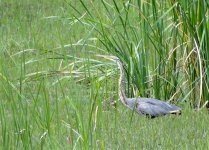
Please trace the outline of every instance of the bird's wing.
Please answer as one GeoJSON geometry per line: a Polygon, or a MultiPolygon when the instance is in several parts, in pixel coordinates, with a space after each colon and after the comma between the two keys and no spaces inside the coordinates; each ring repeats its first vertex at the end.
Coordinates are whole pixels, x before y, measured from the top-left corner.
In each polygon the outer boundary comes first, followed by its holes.
{"type": "Polygon", "coordinates": [[[139,114],[153,116],[151,117],[155,117],[163,115],[169,114],[169,110],[168,110],[163,107],[160,106],[162,105],[158,105],[154,103],[148,103],[145,101],[138,101],[136,104],[136,110],[139,114]]]}
{"type": "Polygon", "coordinates": [[[166,111],[163,109],[155,105],[150,104],[145,102],[137,102],[136,105],[136,110],[139,114],[146,115],[154,116],[165,115],[167,111],[166,111]]]}

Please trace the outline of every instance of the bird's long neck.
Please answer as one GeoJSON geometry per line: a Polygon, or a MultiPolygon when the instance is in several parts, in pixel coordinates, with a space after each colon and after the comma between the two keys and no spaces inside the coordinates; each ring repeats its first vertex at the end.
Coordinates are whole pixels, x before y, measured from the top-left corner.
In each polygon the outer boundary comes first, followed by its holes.
{"type": "Polygon", "coordinates": [[[120,76],[119,81],[118,85],[119,83],[118,87],[119,86],[118,90],[120,91],[118,91],[120,100],[121,100],[124,105],[128,105],[127,98],[124,93],[123,90],[123,86],[124,72],[123,64],[122,63],[118,61],[117,63],[120,69],[120,76]]]}

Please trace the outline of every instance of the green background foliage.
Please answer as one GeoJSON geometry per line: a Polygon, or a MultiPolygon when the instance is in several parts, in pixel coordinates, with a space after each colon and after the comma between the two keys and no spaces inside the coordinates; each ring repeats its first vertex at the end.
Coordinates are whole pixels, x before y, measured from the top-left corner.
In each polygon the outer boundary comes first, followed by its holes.
{"type": "Polygon", "coordinates": [[[100,0],[89,1],[85,0],[56,1],[14,0],[0,0],[0,127],[0,149],[205,149],[209,149],[208,118],[208,112],[204,107],[209,99],[209,67],[209,48],[208,44],[209,38],[209,26],[208,9],[209,5],[206,0],[173,1],[156,1],[152,0],[144,1],[134,0],[130,1],[100,0]],[[119,73],[116,65],[96,57],[96,54],[116,55],[124,63],[126,72],[125,91],[130,98],[139,96],[156,98],[169,101],[181,107],[184,113],[180,116],[167,116],[151,120],[140,116],[124,107],[118,99],[117,84],[119,73]],[[116,106],[111,104],[116,100],[116,106]]]}

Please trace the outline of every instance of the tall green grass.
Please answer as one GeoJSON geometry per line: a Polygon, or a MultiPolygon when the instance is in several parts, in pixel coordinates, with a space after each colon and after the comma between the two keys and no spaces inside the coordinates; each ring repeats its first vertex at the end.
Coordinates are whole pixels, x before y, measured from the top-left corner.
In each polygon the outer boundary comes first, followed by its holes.
{"type": "Polygon", "coordinates": [[[80,0],[80,5],[82,5],[84,10],[80,11],[79,7],[72,7],[75,11],[74,15],[85,27],[85,24],[93,28],[98,33],[97,40],[102,43],[103,49],[110,54],[118,56],[125,65],[127,78],[127,94],[132,97],[135,93],[139,93],[137,95],[148,97],[154,97],[160,99],[166,99],[170,101],[190,104],[192,107],[199,108],[209,100],[208,75],[208,34],[208,5],[206,1],[172,1],[168,2],[160,1],[159,2],[153,1],[104,1],[92,2],[92,7],[88,7],[88,2],[80,0]],[[88,13],[81,19],[79,19],[79,15],[83,14],[88,13]]]}
{"type": "Polygon", "coordinates": [[[9,0],[0,2],[0,116],[0,149],[195,149],[209,149],[208,118],[208,112],[204,109],[198,113],[186,105],[196,106],[201,105],[208,99],[208,50],[208,13],[206,1],[191,1],[187,2],[181,1],[161,2],[149,1],[129,1],[125,2],[119,1],[46,1],[38,2],[34,0],[9,0]],[[114,64],[95,57],[97,53],[115,55],[121,58],[126,67],[126,93],[130,96],[141,96],[172,100],[183,108],[182,116],[168,116],[151,120],[141,117],[127,109],[119,102],[117,91],[118,69],[114,64]],[[116,100],[116,104],[111,103],[116,100]]]}

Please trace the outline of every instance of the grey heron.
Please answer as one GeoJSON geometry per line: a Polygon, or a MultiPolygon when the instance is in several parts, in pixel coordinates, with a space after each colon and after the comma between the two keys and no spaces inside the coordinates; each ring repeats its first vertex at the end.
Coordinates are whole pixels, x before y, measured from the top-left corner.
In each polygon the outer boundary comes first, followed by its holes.
{"type": "Polygon", "coordinates": [[[136,111],[138,114],[146,116],[153,118],[169,114],[181,114],[181,108],[172,104],[157,99],[151,98],[144,98],[140,97],[136,98],[127,98],[123,90],[123,82],[122,84],[124,77],[124,69],[123,64],[118,57],[114,56],[97,55],[97,56],[105,58],[117,63],[118,66],[120,70],[120,75],[118,83],[119,85],[118,91],[119,97],[122,103],[126,106],[132,110],[136,111]]]}

